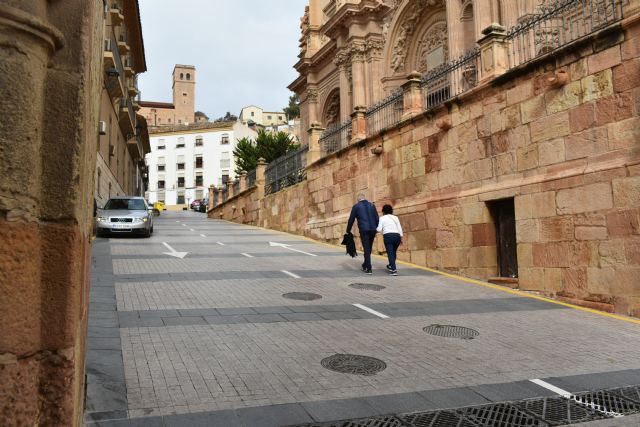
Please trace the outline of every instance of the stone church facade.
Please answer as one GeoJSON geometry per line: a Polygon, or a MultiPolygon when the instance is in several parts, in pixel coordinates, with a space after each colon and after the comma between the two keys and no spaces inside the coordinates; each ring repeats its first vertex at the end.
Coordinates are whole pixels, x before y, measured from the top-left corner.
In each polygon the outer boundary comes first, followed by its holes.
{"type": "Polygon", "coordinates": [[[557,1],[427,0],[394,2],[372,1],[311,1],[303,17],[298,79],[290,87],[302,97],[302,123],[308,130],[305,168],[293,172],[290,182],[269,182],[269,166],[258,171],[256,185],[225,200],[212,194],[214,205],[209,215],[296,233],[338,244],[356,195],[363,190],[378,207],[391,202],[407,233],[399,258],[415,264],[530,291],[591,308],[640,316],[640,169],[640,1],[561,0],[557,1]]]}

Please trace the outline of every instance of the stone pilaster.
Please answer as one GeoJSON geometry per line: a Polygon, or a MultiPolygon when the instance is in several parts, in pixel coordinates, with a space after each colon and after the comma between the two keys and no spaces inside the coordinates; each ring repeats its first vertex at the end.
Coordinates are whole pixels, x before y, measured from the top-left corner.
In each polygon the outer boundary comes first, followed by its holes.
{"type": "Polygon", "coordinates": [[[481,83],[505,73],[509,66],[508,50],[509,44],[507,37],[506,29],[502,26],[494,23],[483,30],[484,37],[478,41],[481,53],[480,64],[480,83],[481,83]]]}
{"type": "Polygon", "coordinates": [[[424,99],[421,87],[421,73],[414,71],[409,74],[407,82],[402,85],[403,95],[403,114],[402,118],[405,119],[421,113],[424,107],[424,99]]]}
{"type": "Polygon", "coordinates": [[[362,106],[356,106],[351,116],[352,120],[352,130],[351,143],[354,143],[367,138],[366,120],[365,115],[366,107],[362,106]]]}
{"type": "Polygon", "coordinates": [[[240,176],[240,192],[242,192],[246,190],[247,188],[247,174],[246,172],[242,172],[240,176]]]}
{"type": "Polygon", "coordinates": [[[307,164],[311,164],[319,160],[322,156],[322,148],[319,142],[321,136],[325,129],[321,125],[320,123],[311,123],[311,127],[307,131],[309,138],[309,149],[307,155],[307,164]]]}
{"type": "Polygon", "coordinates": [[[260,158],[257,164],[256,169],[256,175],[257,197],[258,200],[262,200],[265,196],[266,173],[266,169],[267,163],[263,158],[260,158]]]}

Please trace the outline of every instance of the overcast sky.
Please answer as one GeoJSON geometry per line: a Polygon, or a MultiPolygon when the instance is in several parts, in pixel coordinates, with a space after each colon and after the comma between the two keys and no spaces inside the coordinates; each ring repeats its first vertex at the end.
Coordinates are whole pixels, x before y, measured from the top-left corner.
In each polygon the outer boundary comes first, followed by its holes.
{"type": "Polygon", "coordinates": [[[140,76],[139,85],[143,100],[172,102],[171,74],[175,64],[187,64],[196,66],[196,109],[205,112],[212,120],[223,115],[228,111],[238,116],[241,107],[252,104],[271,111],[279,111],[288,104],[289,91],[286,87],[298,76],[292,66],[298,61],[300,29],[298,24],[308,0],[140,0],[142,25],[148,71],[140,76]]]}

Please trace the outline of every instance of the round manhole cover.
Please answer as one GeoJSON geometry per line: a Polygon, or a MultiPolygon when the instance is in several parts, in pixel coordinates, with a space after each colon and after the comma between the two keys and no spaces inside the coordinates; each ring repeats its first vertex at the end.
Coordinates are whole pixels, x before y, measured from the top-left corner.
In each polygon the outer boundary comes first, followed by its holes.
{"type": "Polygon", "coordinates": [[[385,286],[375,284],[363,283],[353,283],[349,285],[349,287],[360,290],[380,291],[386,288],[385,286]]]}
{"type": "Polygon", "coordinates": [[[323,359],[322,358],[321,365],[325,368],[336,372],[368,376],[374,375],[386,369],[386,363],[381,360],[372,357],[359,355],[347,354],[336,354],[323,359]]]}
{"type": "Polygon", "coordinates": [[[472,339],[479,335],[479,332],[473,329],[468,328],[460,326],[448,325],[433,324],[423,328],[423,331],[428,333],[432,335],[443,337],[465,339],[472,339]]]}
{"type": "Polygon", "coordinates": [[[319,299],[323,298],[322,297],[321,295],[313,293],[301,292],[290,292],[292,293],[288,293],[281,295],[285,298],[297,300],[309,301],[319,299]]]}

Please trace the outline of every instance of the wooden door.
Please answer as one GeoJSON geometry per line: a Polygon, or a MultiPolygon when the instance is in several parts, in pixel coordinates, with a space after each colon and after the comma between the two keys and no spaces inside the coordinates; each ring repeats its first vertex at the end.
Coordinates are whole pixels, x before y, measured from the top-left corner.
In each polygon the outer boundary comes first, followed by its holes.
{"type": "Polygon", "coordinates": [[[493,209],[496,222],[496,231],[499,272],[501,277],[518,277],[517,252],[515,214],[514,203],[513,199],[507,199],[493,202],[493,209]]]}

